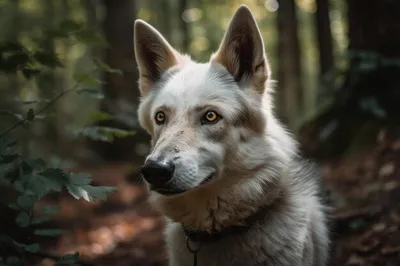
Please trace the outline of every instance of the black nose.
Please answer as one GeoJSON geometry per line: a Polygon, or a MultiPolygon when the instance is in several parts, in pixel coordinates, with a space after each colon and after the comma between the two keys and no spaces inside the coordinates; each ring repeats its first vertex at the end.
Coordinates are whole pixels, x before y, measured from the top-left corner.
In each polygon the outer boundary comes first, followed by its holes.
{"type": "Polygon", "coordinates": [[[170,163],[171,162],[160,161],[148,160],[142,168],[141,171],[144,178],[147,182],[151,184],[156,186],[160,186],[168,182],[172,178],[175,168],[174,164],[170,163]]]}

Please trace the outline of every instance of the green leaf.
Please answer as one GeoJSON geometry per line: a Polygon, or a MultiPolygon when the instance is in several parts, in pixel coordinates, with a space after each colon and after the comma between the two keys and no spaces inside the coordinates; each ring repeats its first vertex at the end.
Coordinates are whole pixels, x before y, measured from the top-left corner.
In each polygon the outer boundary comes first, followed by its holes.
{"type": "Polygon", "coordinates": [[[38,174],[49,179],[54,179],[58,180],[63,181],[67,180],[67,175],[62,169],[58,168],[48,168],[38,174]]]}
{"type": "Polygon", "coordinates": [[[69,178],[70,182],[74,185],[80,186],[87,185],[92,181],[90,173],[76,173],[78,174],[73,174],[69,175],[69,178]]]}
{"type": "Polygon", "coordinates": [[[45,66],[52,68],[59,67],[63,67],[63,65],[61,61],[54,53],[46,51],[37,51],[33,56],[39,63],[45,66]]]}
{"type": "Polygon", "coordinates": [[[9,266],[21,266],[22,264],[21,260],[17,257],[8,257],[6,260],[6,265],[9,266]]]}
{"type": "Polygon", "coordinates": [[[59,206],[55,205],[46,205],[48,206],[44,206],[41,208],[41,212],[45,213],[46,214],[53,215],[58,213],[60,209],[59,210],[59,206]]]}
{"type": "Polygon", "coordinates": [[[25,246],[25,250],[28,252],[33,253],[35,253],[39,251],[40,247],[38,243],[33,243],[35,244],[32,244],[25,246]]]}
{"type": "Polygon", "coordinates": [[[117,190],[115,187],[105,186],[94,186],[87,185],[85,188],[92,200],[92,201],[96,199],[105,200],[107,199],[107,195],[116,191],[117,190]]]}
{"type": "Polygon", "coordinates": [[[108,194],[116,191],[116,187],[98,186],[93,186],[89,185],[81,186],[77,186],[72,184],[68,184],[67,189],[71,195],[77,199],[83,198],[87,201],[92,202],[98,199],[101,200],[106,200],[108,194]]]}
{"type": "Polygon", "coordinates": [[[111,114],[104,112],[94,112],[89,115],[89,118],[91,122],[104,121],[108,121],[113,119],[113,116],[111,114]]]}
{"type": "Polygon", "coordinates": [[[46,165],[46,164],[43,159],[37,158],[39,159],[33,159],[27,158],[23,161],[33,169],[35,169],[35,170],[44,168],[46,165]]]}
{"type": "Polygon", "coordinates": [[[52,237],[54,236],[58,236],[64,233],[64,230],[56,229],[38,229],[34,231],[35,236],[36,235],[43,236],[48,236],[52,237]]]}
{"type": "Polygon", "coordinates": [[[14,115],[12,114],[14,113],[9,110],[0,110],[0,114],[3,115],[14,115]]]}
{"type": "Polygon", "coordinates": [[[94,59],[93,62],[94,60],[95,65],[99,67],[101,69],[106,72],[120,74],[122,75],[123,73],[121,70],[112,68],[110,66],[103,62],[98,59],[94,59]]]}
{"type": "Polygon", "coordinates": [[[82,130],[79,130],[75,132],[75,134],[84,136],[97,141],[111,142],[116,138],[124,138],[130,136],[132,136],[136,133],[133,131],[124,130],[110,127],[104,127],[95,126],[91,127],[87,127],[82,130]]]}
{"type": "Polygon", "coordinates": [[[48,39],[60,39],[67,38],[69,37],[69,33],[60,29],[50,29],[45,31],[45,34],[48,39]]]}
{"type": "Polygon", "coordinates": [[[24,116],[20,114],[15,113],[13,114],[18,120],[23,121],[25,120],[24,116]]]}
{"type": "Polygon", "coordinates": [[[36,225],[44,223],[51,220],[51,217],[45,216],[41,217],[39,217],[32,219],[31,225],[32,223],[32,225],[36,225]]]}
{"type": "Polygon", "coordinates": [[[25,51],[25,47],[21,44],[18,42],[9,41],[2,43],[0,46],[0,53],[9,52],[20,52],[25,51]]]}
{"type": "Polygon", "coordinates": [[[23,183],[20,181],[18,180],[14,182],[13,185],[16,190],[17,191],[23,193],[25,192],[25,189],[23,183]]]}
{"type": "Polygon", "coordinates": [[[30,62],[30,57],[29,53],[25,52],[20,52],[11,55],[5,58],[4,59],[3,65],[5,65],[6,69],[10,70],[23,69],[27,67],[30,62]]]}
{"type": "Polygon", "coordinates": [[[20,206],[18,204],[14,203],[10,203],[9,205],[8,203],[8,207],[14,210],[20,210],[20,206]]]}
{"type": "Polygon", "coordinates": [[[94,87],[98,86],[102,84],[102,82],[93,77],[90,73],[82,73],[78,72],[73,75],[73,79],[77,82],[89,87],[94,87]]]}
{"type": "Polygon", "coordinates": [[[33,208],[33,206],[35,202],[34,200],[31,196],[27,195],[22,195],[17,198],[17,203],[21,208],[25,209],[29,209],[33,208]]]}
{"type": "Polygon", "coordinates": [[[86,190],[82,187],[71,184],[67,184],[66,187],[68,191],[74,198],[78,199],[83,198],[88,201],[90,201],[89,195],[88,194],[86,190]]]}
{"type": "Polygon", "coordinates": [[[72,265],[78,265],[76,264],[79,258],[79,253],[77,252],[73,254],[69,254],[65,255],[58,259],[54,265],[56,266],[67,265],[71,266],[72,265]]]}
{"type": "Polygon", "coordinates": [[[88,29],[86,29],[75,33],[75,36],[78,41],[89,46],[100,46],[104,47],[107,46],[107,43],[105,39],[99,34],[95,31],[88,29]]]}
{"type": "Polygon", "coordinates": [[[34,75],[35,76],[42,72],[38,69],[32,68],[25,68],[21,70],[22,73],[27,80],[31,79],[34,75]]]}
{"type": "Polygon", "coordinates": [[[95,88],[84,88],[76,91],[76,93],[81,94],[86,94],[95,99],[100,99],[98,100],[104,99],[104,95],[103,94],[99,89],[95,88]]]}
{"type": "Polygon", "coordinates": [[[51,172],[51,169],[46,169],[44,171],[30,175],[26,175],[23,179],[27,190],[28,189],[35,195],[37,199],[41,198],[51,191],[61,191],[63,185],[65,181],[65,176],[57,176],[56,174],[52,175],[49,173],[55,173],[60,174],[56,171],[51,172]]]}
{"type": "Polygon", "coordinates": [[[0,164],[7,164],[11,163],[17,159],[21,157],[21,155],[17,154],[10,154],[6,155],[2,155],[0,158],[0,164]]]}
{"type": "Polygon", "coordinates": [[[35,117],[35,116],[34,112],[32,108],[31,107],[27,113],[26,118],[28,121],[33,121],[35,117]]]}
{"type": "Polygon", "coordinates": [[[29,226],[30,222],[30,217],[27,213],[23,212],[21,212],[21,214],[20,212],[16,218],[16,222],[20,227],[24,228],[29,226]]]}
{"type": "Polygon", "coordinates": [[[59,29],[65,32],[69,32],[68,33],[80,31],[82,28],[82,24],[72,20],[68,19],[62,21],[59,26],[59,29]]]}
{"type": "Polygon", "coordinates": [[[10,137],[4,136],[0,138],[0,156],[6,154],[9,149],[17,143],[14,141],[10,141],[12,140],[8,138],[10,137]]]}

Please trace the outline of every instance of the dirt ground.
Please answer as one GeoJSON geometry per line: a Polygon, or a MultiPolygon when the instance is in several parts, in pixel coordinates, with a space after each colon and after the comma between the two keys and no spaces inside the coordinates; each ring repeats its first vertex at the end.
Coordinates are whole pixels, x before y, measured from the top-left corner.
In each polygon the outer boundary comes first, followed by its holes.
{"type": "MultiPolygon", "coordinates": [[[[364,265],[388,266],[400,265],[400,138],[390,137],[383,130],[377,135],[376,144],[353,155],[349,155],[338,161],[322,163],[326,184],[330,192],[329,196],[332,206],[332,239],[331,266],[349,266],[364,265]]],[[[139,185],[133,185],[126,181],[127,165],[104,165],[99,168],[89,170],[98,184],[113,185],[118,186],[118,192],[112,195],[109,201],[92,204],[75,200],[65,194],[56,200],[62,210],[57,218],[57,225],[69,232],[50,244],[47,252],[56,255],[79,251],[83,261],[90,265],[103,266],[107,265],[120,266],[157,266],[166,265],[166,257],[162,235],[163,221],[147,204],[145,190],[139,185]]],[[[44,260],[37,265],[52,265],[52,260],[44,260]]]]}

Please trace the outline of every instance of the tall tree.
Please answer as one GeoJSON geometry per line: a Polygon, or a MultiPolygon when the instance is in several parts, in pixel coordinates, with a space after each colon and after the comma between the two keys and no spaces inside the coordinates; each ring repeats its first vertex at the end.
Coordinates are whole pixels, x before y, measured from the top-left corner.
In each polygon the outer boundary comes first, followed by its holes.
{"type": "Polygon", "coordinates": [[[170,41],[172,40],[172,33],[173,27],[171,21],[171,17],[174,17],[172,5],[173,5],[173,2],[168,0],[162,0],[158,1],[154,1],[150,3],[151,8],[156,12],[159,10],[157,18],[157,27],[159,27],[160,31],[167,40],[170,41]]]}
{"type": "Polygon", "coordinates": [[[278,78],[280,110],[280,115],[285,122],[289,124],[289,126],[293,128],[296,122],[299,112],[302,112],[303,104],[303,95],[301,77],[301,59],[300,48],[297,25],[298,25],[295,1],[293,0],[280,0],[277,18],[279,35],[278,48],[278,55],[279,59],[278,66],[278,78]]]}
{"type": "Polygon", "coordinates": [[[105,99],[101,104],[100,110],[113,114],[115,118],[113,121],[102,121],[99,125],[136,131],[135,136],[117,139],[112,144],[102,143],[96,143],[95,150],[104,158],[110,160],[120,160],[140,163],[143,157],[140,147],[146,146],[148,142],[148,137],[139,127],[136,113],[139,96],[137,85],[138,76],[137,69],[135,62],[133,46],[133,28],[136,12],[135,0],[104,0],[106,14],[103,25],[104,32],[109,45],[105,52],[105,60],[108,65],[113,68],[122,70],[123,75],[112,73],[104,73],[106,82],[103,88],[105,99]]]}
{"type": "Polygon", "coordinates": [[[188,0],[179,0],[178,5],[179,15],[180,17],[179,18],[182,34],[181,41],[182,39],[182,52],[187,53],[189,52],[190,42],[190,35],[188,22],[183,19],[183,15],[186,10],[188,7],[188,0]]]}
{"type": "Polygon", "coordinates": [[[398,104],[400,100],[400,43],[400,17],[398,13],[400,9],[400,1],[384,0],[370,0],[366,6],[364,0],[348,0],[348,33],[349,43],[348,50],[350,55],[349,66],[342,85],[338,91],[332,105],[303,127],[302,137],[315,141],[313,147],[306,146],[305,150],[314,155],[323,156],[341,155],[350,148],[360,147],[375,140],[376,132],[382,124],[399,124],[398,113],[399,113],[398,104]],[[368,137],[365,139],[359,136],[368,137]]]}
{"type": "Polygon", "coordinates": [[[316,0],[316,7],[317,7],[315,15],[315,19],[316,33],[318,42],[319,60],[319,73],[320,79],[326,74],[333,68],[334,64],[333,50],[332,37],[331,26],[329,14],[330,9],[329,4],[329,0],[316,0]]]}

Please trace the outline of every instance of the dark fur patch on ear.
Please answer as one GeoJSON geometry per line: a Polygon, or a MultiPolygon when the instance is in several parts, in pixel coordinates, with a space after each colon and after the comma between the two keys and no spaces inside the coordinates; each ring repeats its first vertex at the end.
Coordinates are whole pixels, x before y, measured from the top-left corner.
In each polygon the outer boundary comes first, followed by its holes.
{"type": "Polygon", "coordinates": [[[150,49],[143,49],[143,57],[147,58],[144,62],[146,70],[146,72],[142,74],[143,76],[144,77],[153,82],[155,82],[160,79],[161,73],[160,69],[156,62],[158,62],[163,59],[161,58],[160,54],[150,49]]]}
{"type": "Polygon", "coordinates": [[[234,49],[234,54],[235,56],[233,62],[230,63],[234,66],[234,65],[238,65],[237,71],[234,75],[236,83],[245,78],[250,77],[253,72],[254,42],[250,35],[244,33],[245,29],[241,29],[243,31],[236,35],[232,41],[234,49]]]}

